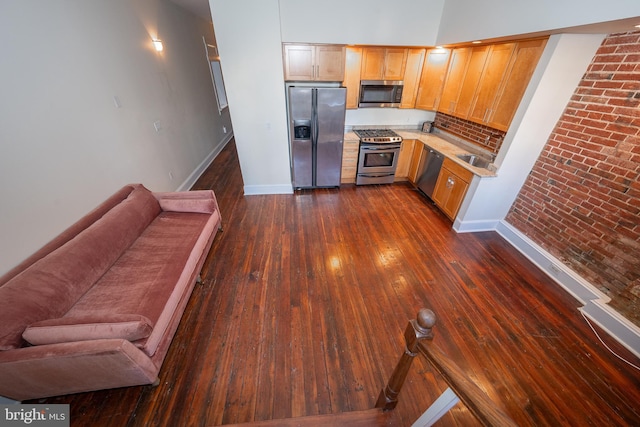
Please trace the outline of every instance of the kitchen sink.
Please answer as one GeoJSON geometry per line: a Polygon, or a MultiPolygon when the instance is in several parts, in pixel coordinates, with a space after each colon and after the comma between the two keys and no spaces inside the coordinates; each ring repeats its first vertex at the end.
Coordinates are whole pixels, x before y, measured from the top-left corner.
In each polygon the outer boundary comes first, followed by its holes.
{"type": "Polygon", "coordinates": [[[492,163],[490,159],[478,155],[472,154],[458,154],[457,157],[463,161],[471,165],[476,167],[488,169],[489,165],[492,163]]]}

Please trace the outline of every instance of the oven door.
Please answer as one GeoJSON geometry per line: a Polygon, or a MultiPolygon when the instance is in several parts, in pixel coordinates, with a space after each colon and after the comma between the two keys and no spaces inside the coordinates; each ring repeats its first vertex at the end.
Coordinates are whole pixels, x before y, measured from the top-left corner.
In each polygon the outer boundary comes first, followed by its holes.
{"type": "Polygon", "coordinates": [[[399,148],[398,144],[361,144],[360,149],[359,156],[358,173],[390,173],[394,174],[397,166],[399,152],[399,148]]]}

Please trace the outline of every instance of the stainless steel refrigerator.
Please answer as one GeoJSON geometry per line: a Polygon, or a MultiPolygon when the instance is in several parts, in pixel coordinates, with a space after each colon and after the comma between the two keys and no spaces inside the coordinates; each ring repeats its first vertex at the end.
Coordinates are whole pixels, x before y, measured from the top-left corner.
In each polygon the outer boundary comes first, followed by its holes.
{"type": "Polygon", "coordinates": [[[340,185],[346,102],[346,88],[340,87],[318,87],[288,86],[288,109],[290,146],[292,169],[293,188],[335,187],[340,185]]]}

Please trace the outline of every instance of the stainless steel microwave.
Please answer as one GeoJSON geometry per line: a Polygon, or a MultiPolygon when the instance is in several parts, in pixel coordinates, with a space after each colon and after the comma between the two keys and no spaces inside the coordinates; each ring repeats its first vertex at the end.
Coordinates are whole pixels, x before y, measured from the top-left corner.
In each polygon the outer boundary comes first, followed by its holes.
{"type": "Polygon", "coordinates": [[[379,80],[362,80],[360,83],[360,94],[358,108],[382,107],[399,107],[401,101],[403,88],[403,81],[379,80]]]}

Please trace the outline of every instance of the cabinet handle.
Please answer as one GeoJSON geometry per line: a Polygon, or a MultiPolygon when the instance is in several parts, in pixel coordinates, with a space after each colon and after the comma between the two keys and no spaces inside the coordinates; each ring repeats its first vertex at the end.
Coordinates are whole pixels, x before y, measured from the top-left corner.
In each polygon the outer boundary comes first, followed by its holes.
{"type": "Polygon", "coordinates": [[[447,188],[451,188],[455,185],[455,181],[452,177],[448,177],[446,185],[447,188]]]}
{"type": "Polygon", "coordinates": [[[485,123],[489,122],[490,116],[491,118],[492,110],[493,109],[488,109],[490,108],[486,109],[485,114],[483,118],[483,122],[485,123]]]}

